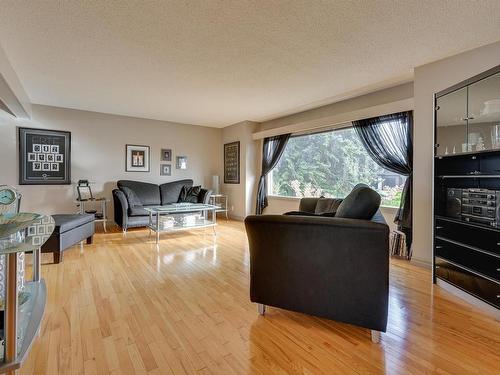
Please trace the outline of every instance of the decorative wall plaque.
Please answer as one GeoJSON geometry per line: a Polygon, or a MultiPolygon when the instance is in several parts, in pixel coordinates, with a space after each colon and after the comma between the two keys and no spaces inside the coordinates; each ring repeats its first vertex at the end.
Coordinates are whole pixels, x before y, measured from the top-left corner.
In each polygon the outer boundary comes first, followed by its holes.
{"type": "Polygon", "coordinates": [[[224,144],[224,184],[240,184],[240,141],[230,143],[224,144]]]}
{"type": "Polygon", "coordinates": [[[25,185],[70,184],[71,180],[70,174],[71,170],[70,158],[71,146],[71,133],[66,131],[47,130],[43,129],[19,128],[19,185],[25,185]]]}

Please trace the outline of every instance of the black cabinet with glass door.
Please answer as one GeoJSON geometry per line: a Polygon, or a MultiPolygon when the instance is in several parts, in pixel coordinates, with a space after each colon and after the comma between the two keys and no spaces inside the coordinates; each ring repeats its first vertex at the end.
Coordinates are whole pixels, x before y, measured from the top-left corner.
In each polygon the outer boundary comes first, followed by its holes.
{"type": "Polygon", "coordinates": [[[500,308],[500,65],[484,73],[460,83],[435,95],[435,134],[433,230],[433,274],[434,282],[443,281],[460,289],[496,308],[500,308]]]}

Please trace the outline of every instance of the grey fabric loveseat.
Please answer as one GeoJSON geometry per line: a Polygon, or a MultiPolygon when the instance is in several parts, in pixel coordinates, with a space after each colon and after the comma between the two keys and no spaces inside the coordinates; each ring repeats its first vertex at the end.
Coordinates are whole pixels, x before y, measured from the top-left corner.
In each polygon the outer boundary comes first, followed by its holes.
{"type": "Polygon", "coordinates": [[[259,311],[262,315],[267,305],[349,323],[372,330],[372,340],[378,342],[381,333],[386,331],[388,312],[389,280],[389,228],[376,205],[370,219],[359,219],[318,215],[317,205],[330,203],[335,209],[342,200],[328,200],[315,198],[306,198],[301,200],[299,210],[288,215],[272,215],[248,216],[245,220],[250,252],[250,300],[259,304],[259,311]]]}
{"type": "MultiPolygon", "coordinates": [[[[149,214],[144,208],[150,206],[156,206],[169,204],[178,202],[184,186],[188,188],[193,187],[193,180],[188,179],[170,182],[160,185],[137,181],[125,180],[119,180],[117,183],[117,189],[113,189],[114,213],[114,220],[124,231],[132,227],[143,227],[148,224],[149,214]]],[[[212,191],[205,189],[201,189],[197,197],[197,203],[208,203],[212,191]]]]}

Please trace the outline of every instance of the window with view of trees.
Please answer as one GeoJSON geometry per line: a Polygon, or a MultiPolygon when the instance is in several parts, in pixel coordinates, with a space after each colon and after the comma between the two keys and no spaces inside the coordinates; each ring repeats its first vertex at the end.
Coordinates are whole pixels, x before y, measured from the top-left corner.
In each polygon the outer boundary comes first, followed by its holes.
{"type": "Polygon", "coordinates": [[[345,197],[357,183],[365,183],[379,192],[382,197],[382,205],[388,206],[399,207],[405,180],[405,176],[386,170],[375,163],[367,153],[354,128],[350,127],[343,129],[313,134],[291,137],[279,162],[269,175],[269,194],[273,195],[293,197],[345,197]]]}

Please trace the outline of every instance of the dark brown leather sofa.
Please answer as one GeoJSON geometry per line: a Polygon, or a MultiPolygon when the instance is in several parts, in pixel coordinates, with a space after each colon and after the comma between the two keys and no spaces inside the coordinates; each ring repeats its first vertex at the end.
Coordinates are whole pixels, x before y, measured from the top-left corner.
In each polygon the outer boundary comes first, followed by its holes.
{"type": "Polygon", "coordinates": [[[386,331],[388,311],[389,279],[389,229],[379,210],[370,220],[350,219],[334,217],[310,216],[304,215],[314,214],[318,198],[307,198],[301,200],[299,211],[305,212],[303,216],[296,212],[292,215],[272,215],[248,216],[245,221],[250,251],[250,300],[259,304],[259,312],[263,314],[266,305],[349,323],[372,330],[372,340],[377,343],[381,333],[386,331]]]}

